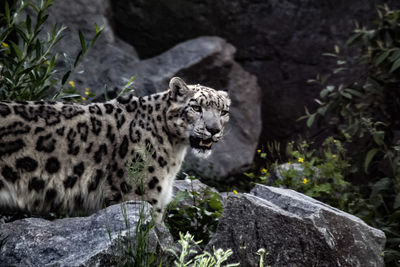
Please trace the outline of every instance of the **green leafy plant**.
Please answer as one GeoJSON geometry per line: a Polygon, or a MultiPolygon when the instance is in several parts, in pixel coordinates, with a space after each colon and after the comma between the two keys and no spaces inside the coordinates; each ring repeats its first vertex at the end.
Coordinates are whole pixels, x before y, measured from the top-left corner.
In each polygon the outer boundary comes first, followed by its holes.
{"type": "Polygon", "coordinates": [[[258,151],[259,156],[265,160],[265,165],[258,174],[252,173],[246,173],[249,178],[258,182],[262,181],[270,185],[293,189],[336,207],[344,209],[346,207],[350,192],[350,184],[344,179],[349,166],[345,158],[346,151],[341,142],[329,136],[318,150],[312,148],[310,144],[305,141],[297,143],[291,142],[287,145],[286,152],[289,162],[282,165],[277,162],[269,162],[266,156],[267,152],[258,151]]]}
{"type": "MultiPolygon", "coordinates": [[[[213,254],[207,252],[197,255],[197,251],[192,248],[197,245],[198,245],[203,241],[195,241],[194,237],[189,233],[184,234],[179,233],[180,238],[178,242],[181,246],[181,250],[179,255],[176,251],[170,249],[169,252],[174,255],[176,259],[174,263],[176,267],[185,267],[189,266],[194,267],[218,267],[222,266],[222,263],[226,261],[233,253],[231,249],[225,251],[221,249],[213,249],[213,254]],[[193,259],[192,255],[196,255],[193,259]]],[[[223,266],[227,267],[239,266],[238,262],[234,264],[227,264],[223,266]]]]}
{"type": "Polygon", "coordinates": [[[79,35],[81,48],[74,60],[64,53],[64,60],[67,67],[64,74],[60,74],[56,67],[56,63],[60,55],[53,52],[54,46],[64,38],[62,34],[66,27],[55,25],[50,33],[47,34],[47,39],[41,37],[44,25],[48,17],[48,10],[54,0],[41,0],[39,4],[32,3],[29,1],[14,1],[12,5],[9,4],[10,0],[5,2],[4,13],[0,14],[0,37],[0,100],[28,100],[57,99],[81,101],[93,96],[87,89],[86,95],[82,97],[72,81],[67,83],[70,76],[86,54],[89,48],[93,46],[103,30],[96,25],[95,30],[95,35],[91,41],[87,41],[80,31],[79,35]],[[28,13],[24,19],[20,19],[21,13],[29,8],[36,14],[33,20],[28,13]]]}
{"type": "MultiPolygon", "coordinates": [[[[121,203],[121,211],[123,216],[126,229],[126,233],[123,237],[120,232],[116,240],[115,251],[115,257],[114,261],[117,266],[126,266],[145,267],[156,266],[155,251],[150,252],[149,243],[148,244],[150,231],[155,228],[155,222],[153,216],[150,220],[146,219],[146,208],[144,204],[144,195],[136,199],[140,204],[139,218],[136,225],[134,236],[131,232],[130,222],[128,216],[125,203],[121,203]]],[[[127,171],[127,187],[134,188],[144,193],[145,192],[144,179],[146,174],[145,169],[147,169],[149,159],[152,155],[149,147],[137,150],[131,162],[128,163],[125,167],[127,171]]],[[[112,239],[109,231],[109,237],[111,241],[112,239]]],[[[122,199],[126,199],[124,195],[122,199]]],[[[161,261],[159,261],[160,267],[161,265],[161,261]]]]}
{"type": "MultiPolygon", "coordinates": [[[[123,202],[121,205],[121,211],[123,216],[126,229],[126,234],[122,235],[121,230],[118,235],[113,248],[115,252],[114,254],[113,263],[117,266],[151,267],[156,265],[155,253],[150,251],[148,240],[150,232],[155,226],[154,220],[146,220],[145,205],[141,204],[140,209],[138,222],[137,222],[134,235],[130,232],[130,222],[126,210],[126,206],[123,202]]],[[[109,231],[108,231],[110,240],[113,240],[109,231]]]]}
{"type": "Polygon", "coordinates": [[[348,147],[346,155],[351,166],[347,178],[360,188],[358,195],[349,204],[347,210],[365,220],[368,224],[383,230],[388,238],[385,251],[385,262],[389,267],[400,263],[400,169],[399,140],[397,136],[400,129],[400,92],[399,88],[400,80],[400,29],[399,24],[400,10],[391,10],[386,6],[380,6],[378,10],[378,19],[373,22],[371,28],[357,26],[347,43],[359,52],[355,57],[348,60],[342,58],[339,46],[335,46],[335,51],[326,55],[335,59],[338,65],[329,75],[320,76],[310,81],[319,84],[322,88],[317,110],[313,113],[306,110],[307,125],[310,126],[316,123],[334,133],[338,139],[347,141],[346,146],[348,147]],[[330,83],[332,77],[340,78],[346,82],[339,84],[330,83]],[[354,73],[354,69],[359,70],[354,73]]]}
{"type": "Polygon", "coordinates": [[[264,267],[264,256],[269,254],[267,253],[269,252],[266,252],[264,248],[262,248],[258,250],[256,254],[260,257],[259,263],[258,267],[264,267]]]}
{"type": "MultiPolygon", "coordinates": [[[[217,193],[213,191],[208,187],[199,192],[195,191],[192,186],[192,190],[180,191],[172,202],[169,205],[165,221],[170,230],[171,233],[175,239],[179,238],[179,233],[183,231],[192,233],[197,240],[202,240],[205,244],[209,241],[215,232],[218,222],[223,210],[223,208],[220,197],[217,193]],[[181,204],[184,202],[188,204],[181,204]]],[[[192,180],[195,178],[190,176],[187,178],[192,180]]]]}
{"type": "Polygon", "coordinates": [[[400,266],[400,182],[400,169],[398,169],[396,177],[380,177],[380,179],[376,181],[371,181],[364,185],[360,186],[359,194],[350,202],[346,211],[347,211],[361,218],[368,224],[385,232],[386,237],[387,239],[384,253],[386,266],[400,266]]]}
{"type": "Polygon", "coordinates": [[[329,84],[329,77],[341,74],[342,72],[349,71],[348,62],[340,57],[340,50],[337,45],[334,53],[326,54],[337,59],[338,66],[332,73],[310,81],[320,84],[323,88],[320,94],[320,99],[316,102],[320,105],[315,113],[311,113],[306,110],[307,125],[311,126],[316,118],[320,119],[320,123],[330,128],[334,132],[343,136],[351,136],[355,145],[364,147],[354,157],[364,156],[363,166],[356,166],[367,172],[369,167],[383,158],[392,157],[386,153],[393,149],[395,131],[400,130],[400,122],[397,118],[400,111],[400,93],[397,87],[400,80],[400,42],[398,36],[400,36],[400,29],[398,25],[399,11],[392,11],[385,6],[378,9],[379,19],[374,22],[374,29],[369,29],[357,27],[354,31],[354,35],[350,37],[347,43],[359,49],[360,53],[354,60],[364,71],[349,82],[338,85],[329,84]]]}

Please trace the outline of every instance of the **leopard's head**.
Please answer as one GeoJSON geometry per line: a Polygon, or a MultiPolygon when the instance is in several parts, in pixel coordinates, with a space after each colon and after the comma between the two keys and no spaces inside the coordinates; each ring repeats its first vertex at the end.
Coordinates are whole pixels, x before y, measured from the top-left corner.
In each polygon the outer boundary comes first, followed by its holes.
{"type": "Polygon", "coordinates": [[[211,153],[212,146],[222,138],[224,128],[229,119],[229,109],[231,101],[226,91],[218,91],[211,88],[199,85],[188,85],[180,78],[175,77],[170,80],[169,85],[171,104],[167,112],[167,125],[170,132],[176,136],[188,142],[193,149],[196,155],[206,157],[211,153]]]}

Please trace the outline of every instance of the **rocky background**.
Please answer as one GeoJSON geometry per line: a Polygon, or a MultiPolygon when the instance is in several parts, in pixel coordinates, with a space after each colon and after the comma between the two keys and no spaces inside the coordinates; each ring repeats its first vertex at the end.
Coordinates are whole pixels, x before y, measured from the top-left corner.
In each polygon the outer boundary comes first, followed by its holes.
{"type": "Polygon", "coordinates": [[[400,2],[395,0],[388,1],[370,0],[307,0],[303,1],[291,0],[218,0],[177,0],[159,1],[137,0],[120,0],[111,2],[112,11],[111,15],[113,27],[118,36],[135,47],[140,58],[152,57],[183,41],[203,35],[214,35],[222,37],[237,48],[235,59],[247,71],[257,77],[258,83],[262,90],[262,133],[260,137],[261,144],[272,140],[284,141],[295,136],[303,130],[303,123],[295,122],[304,112],[304,106],[312,107],[314,98],[318,95],[320,89],[308,84],[307,80],[313,78],[319,73],[325,73],[336,64],[321,54],[332,51],[335,44],[344,44],[357,21],[364,24],[377,15],[374,7],[384,2],[393,8],[400,8],[400,2]]]}

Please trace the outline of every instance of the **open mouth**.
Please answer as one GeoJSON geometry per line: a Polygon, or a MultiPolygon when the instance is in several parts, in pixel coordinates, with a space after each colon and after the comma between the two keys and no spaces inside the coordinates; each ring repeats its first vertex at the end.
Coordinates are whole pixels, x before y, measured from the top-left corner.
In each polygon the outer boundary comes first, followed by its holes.
{"type": "Polygon", "coordinates": [[[195,137],[190,137],[190,143],[192,148],[202,149],[203,150],[207,150],[211,149],[213,142],[211,138],[207,139],[203,139],[195,137]]]}

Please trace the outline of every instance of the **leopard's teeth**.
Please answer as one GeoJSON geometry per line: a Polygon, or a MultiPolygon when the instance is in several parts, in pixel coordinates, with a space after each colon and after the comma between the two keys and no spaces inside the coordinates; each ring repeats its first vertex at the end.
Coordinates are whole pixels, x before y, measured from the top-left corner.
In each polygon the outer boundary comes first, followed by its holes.
{"type": "Polygon", "coordinates": [[[211,147],[212,143],[211,141],[205,141],[201,140],[200,143],[201,146],[210,147],[211,147]]]}

